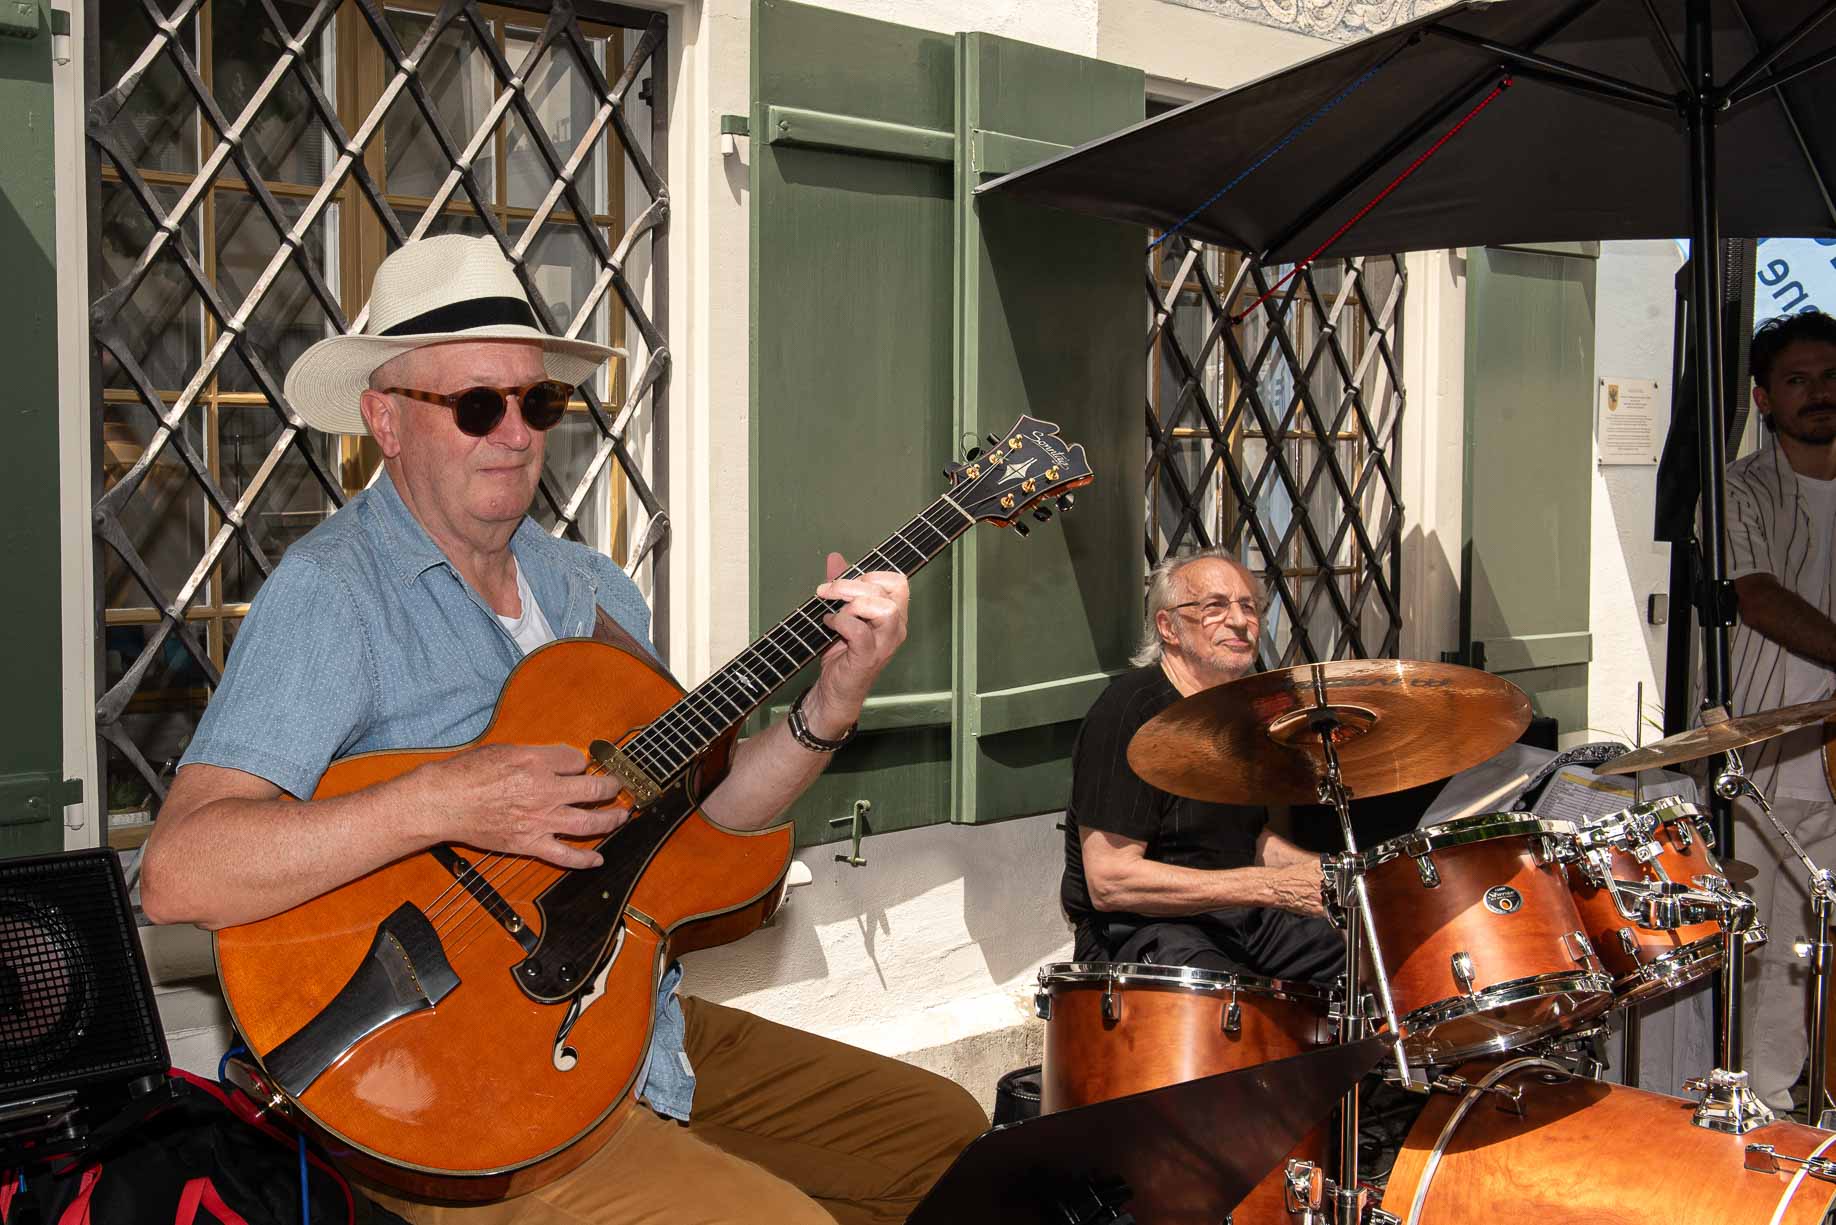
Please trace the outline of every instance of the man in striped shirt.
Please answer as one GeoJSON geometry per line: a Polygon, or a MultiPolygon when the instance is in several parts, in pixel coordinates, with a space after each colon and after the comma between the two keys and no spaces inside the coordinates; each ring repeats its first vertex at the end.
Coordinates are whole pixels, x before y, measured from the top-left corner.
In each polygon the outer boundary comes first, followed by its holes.
{"type": "MultiPolygon", "coordinates": [[[[1726,482],[1730,571],[1739,599],[1740,619],[1732,638],[1734,714],[1746,714],[1830,696],[1836,685],[1836,571],[1832,565],[1836,528],[1836,319],[1816,311],[1770,319],[1757,330],[1751,348],[1754,401],[1766,430],[1760,450],[1729,466],[1726,482]]],[[[1771,940],[1749,964],[1750,988],[1743,1032],[1745,1055],[1755,1091],[1775,1109],[1786,1107],[1808,1051],[1803,961],[1792,949],[1812,928],[1807,873],[1752,805],[1737,803],[1739,855],[1761,869],[1750,887],[1771,940]]],[[[1836,810],[1821,751],[1822,728],[1814,727],[1770,741],[1749,755],[1755,783],[1768,795],[1776,814],[1820,864],[1836,864],[1836,810]]]]}

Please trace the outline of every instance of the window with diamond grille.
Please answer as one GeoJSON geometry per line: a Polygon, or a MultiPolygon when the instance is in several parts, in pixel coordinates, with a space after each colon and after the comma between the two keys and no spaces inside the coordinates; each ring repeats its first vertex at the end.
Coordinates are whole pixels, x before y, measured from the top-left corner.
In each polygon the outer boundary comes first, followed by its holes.
{"type": "Polygon", "coordinates": [[[1169,554],[1221,544],[1264,577],[1269,597],[1258,656],[1265,669],[1336,658],[1395,656],[1402,623],[1399,586],[1402,518],[1393,463],[1403,404],[1401,370],[1396,355],[1406,277],[1400,257],[1326,261],[1305,270],[1257,304],[1289,272],[1175,236],[1148,256],[1150,328],[1145,550],[1150,566],[1169,554]]]}
{"type": "Polygon", "coordinates": [[[286,548],[374,478],[381,458],[369,440],[320,435],[297,424],[280,391],[287,366],[318,338],[358,328],[374,267],[407,236],[455,231],[496,237],[510,255],[548,330],[621,346],[628,353],[582,389],[566,419],[549,433],[546,470],[533,514],[548,528],[609,552],[651,596],[662,632],[668,523],[662,485],[668,353],[660,327],[665,312],[663,114],[666,21],[660,14],[587,0],[511,8],[460,0],[102,0],[89,29],[92,329],[97,389],[97,602],[103,682],[97,710],[112,841],[127,845],[141,838],[210,693],[250,600],[286,548]]]}

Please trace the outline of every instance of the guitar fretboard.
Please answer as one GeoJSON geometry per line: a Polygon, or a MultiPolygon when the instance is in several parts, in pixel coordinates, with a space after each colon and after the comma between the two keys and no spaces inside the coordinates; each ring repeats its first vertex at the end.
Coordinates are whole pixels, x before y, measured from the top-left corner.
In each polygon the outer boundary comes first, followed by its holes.
{"type": "MultiPolygon", "coordinates": [[[[812,597],[662,714],[624,746],[624,753],[664,790],[675,783],[707,749],[759,707],[793,675],[839,640],[822,618],[842,607],[843,601],[812,597]]],[[[976,521],[946,498],[941,498],[842,573],[848,579],[870,571],[895,569],[909,577],[942,552],[976,521]]]]}

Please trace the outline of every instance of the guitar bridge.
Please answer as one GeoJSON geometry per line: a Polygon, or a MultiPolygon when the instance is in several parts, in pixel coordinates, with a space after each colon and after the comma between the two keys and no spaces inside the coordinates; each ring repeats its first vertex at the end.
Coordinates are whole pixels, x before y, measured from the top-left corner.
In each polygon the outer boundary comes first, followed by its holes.
{"type": "Polygon", "coordinates": [[[589,756],[608,774],[618,779],[627,793],[632,797],[634,808],[642,808],[654,802],[662,794],[659,785],[615,745],[605,740],[594,740],[589,746],[589,756]]]}

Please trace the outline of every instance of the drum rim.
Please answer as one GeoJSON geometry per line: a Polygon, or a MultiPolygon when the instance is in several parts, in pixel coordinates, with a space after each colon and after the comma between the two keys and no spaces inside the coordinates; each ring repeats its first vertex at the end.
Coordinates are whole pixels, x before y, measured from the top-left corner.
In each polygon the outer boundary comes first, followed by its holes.
{"type": "Polygon", "coordinates": [[[1151,963],[1074,961],[1046,963],[1038,971],[1038,984],[1041,989],[1060,984],[1100,983],[1127,986],[1173,987],[1200,993],[1244,993],[1310,1002],[1331,1003],[1337,996],[1331,989],[1307,983],[1238,973],[1229,973],[1193,967],[1164,966],[1151,963]]]}
{"type": "Polygon", "coordinates": [[[1561,971],[1500,982],[1484,990],[1440,1000],[1413,1010],[1398,1020],[1405,1033],[1405,1049],[1415,1037],[1413,1030],[1419,1026],[1436,1026],[1491,1010],[1556,995],[1600,995],[1599,1009],[1573,1013],[1557,1028],[1530,1027],[1491,1039],[1478,1047],[1464,1046],[1432,1056],[1435,1063],[1457,1062],[1510,1052],[1609,1010],[1614,1004],[1614,981],[1609,974],[1584,971],[1561,971]]]}
{"type": "Polygon", "coordinates": [[[1531,837],[1542,835],[1572,838],[1579,830],[1577,823],[1563,818],[1540,817],[1533,813],[1507,811],[1477,814],[1419,828],[1387,840],[1356,856],[1362,868],[1367,870],[1398,858],[1413,857],[1440,849],[1514,836],[1531,837]]]}
{"type": "Polygon", "coordinates": [[[1638,969],[1620,977],[1615,983],[1616,1002],[1623,1002],[1640,989],[1650,986],[1661,985],[1678,988],[1713,970],[1719,961],[1724,941],[1723,935],[1715,934],[1667,951],[1641,964],[1638,969]]]}

